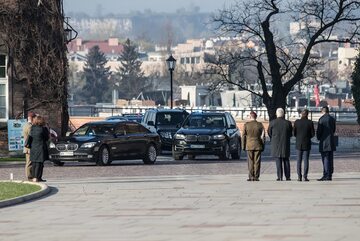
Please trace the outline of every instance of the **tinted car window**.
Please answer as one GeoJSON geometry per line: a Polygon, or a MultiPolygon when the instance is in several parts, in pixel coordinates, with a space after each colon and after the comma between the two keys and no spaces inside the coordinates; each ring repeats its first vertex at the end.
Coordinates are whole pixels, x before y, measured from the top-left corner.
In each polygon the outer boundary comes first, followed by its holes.
{"type": "Polygon", "coordinates": [[[79,129],[75,131],[73,135],[77,136],[94,135],[109,135],[114,133],[114,125],[108,125],[103,124],[99,125],[88,125],[80,127],[79,129]]]}
{"type": "Polygon", "coordinates": [[[83,136],[87,135],[87,130],[88,132],[89,126],[87,125],[83,125],[85,126],[82,126],[73,133],[73,135],[78,136],[83,136]]]}
{"type": "Polygon", "coordinates": [[[124,124],[120,124],[122,125],[118,125],[115,130],[115,134],[118,135],[124,135],[125,128],[124,124]]]}
{"type": "Polygon", "coordinates": [[[186,116],[184,113],[169,113],[163,112],[157,114],[156,123],[158,125],[171,125],[175,126],[182,123],[186,116]]]}
{"type": "Polygon", "coordinates": [[[197,115],[199,116],[194,115],[193,116],[189,116],[189,118],[185,121],[184,126],[186,128],[221,128],[225,127],[225,122],[226,124],[225,118],[224,116],[214,115],[197,115]]]}
{"type": "Polygon", "coordinates": [[[127,123],[126,126],[126,130],[127,134],[138,134],[140,133],[139,126],[138,124],[134,122],[135,123],[127,123]]]}
{"type": "Polygon", "coordinates": [[[139,126],[139,133],[143,134],[150,133],[150,131],[148,129],[141,125],[137,125],[139,126]]]}

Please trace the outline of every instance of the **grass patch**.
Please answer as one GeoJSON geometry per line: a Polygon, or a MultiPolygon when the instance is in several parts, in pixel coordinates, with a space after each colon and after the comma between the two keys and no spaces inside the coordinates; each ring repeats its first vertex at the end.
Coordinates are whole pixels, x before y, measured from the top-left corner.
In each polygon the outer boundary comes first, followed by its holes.
{"type": "Polygon", "coordinates": [[[23,157],[7,157],[3,158],[0,158],[0,162],[25,162],[25,158],[23,157]]]}
{"type": "Polygon", "coordinates": [[[40,190],[41,188],[40,186],[36,185],[20,183],[12,182],[0,182],[0,201],[9,199],[32,193],[40,190]]]}

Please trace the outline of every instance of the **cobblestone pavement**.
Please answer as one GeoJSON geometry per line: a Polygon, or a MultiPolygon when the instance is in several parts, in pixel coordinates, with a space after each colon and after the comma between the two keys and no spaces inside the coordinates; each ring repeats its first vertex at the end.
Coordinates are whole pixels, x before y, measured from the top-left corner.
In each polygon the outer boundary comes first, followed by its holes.
{"type": "Polygon", "coordinates": [[[16,206],[0,209],[0,240],[13,241],[33,240],[44,241],[173,241],[196,241],[237,241],[241,240],[276,241],[323,240],[334,241],[357,240],[360,224],[360,183],[359,172],[354,173],[336,173],[332,182],[319,182],[311,180],[309,183],[293,181],[275,182],[272,174],[263,174],[260,182],[245,182],[246,175],[191,175],[103,178],[54,178],[48,183],[52,188],[52,193],[42,199],[16,206]]]}
{"type": "MultiPolygon", "coordinates": [[[[166,156],[159,156],[155,165],[144,165],[141,160],[131,161],[116,161],[110,166],[100,167],[90,163],[82,163],[74,162],[66,163],[64,167],[55,167],[50,163],[46,163],[44,170],[44,178],[49,180],[56,179],[101,177],[147,176],[186,175],[212,175],[235,174],[247,174],[248,170],[245,153],[242,153],[242,157],[240,161],[236,160],[223,161],[211,156],[201,156],[193,160],[174,161],[170,155],[166,156]]],[[[360,172],[360,152],[352,152],[348,153],[342,152],[335,152],[334,164],[335,172],[360,172]]],[[[20,163],[16,164],[12,164],[0,163],[0,180],[9,179],[10,173],[13,173],[15,179],[24,179],[24,164],[20,163]]],[[[319,153],[314,150],[310,158],[310,163],[309,178],[320,178],[318,173],[322,173],[322,165],[319,153]]],[[[268,153],[264,153],[263,160],[261,166],[261,174],[274,174],[275,179],[276,168],[274,159],[270,157],[268,153]]],[[[296,156],[291,156],[291,165],[292,177],[296,178],[296,156]]]]}

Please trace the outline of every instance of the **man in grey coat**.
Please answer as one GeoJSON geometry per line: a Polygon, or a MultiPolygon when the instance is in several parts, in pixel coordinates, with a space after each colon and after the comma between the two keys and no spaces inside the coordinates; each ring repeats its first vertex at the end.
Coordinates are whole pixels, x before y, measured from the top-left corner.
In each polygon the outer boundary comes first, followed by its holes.
{"type": "Polygon", "coordinates": [[[321,112],[323,113],[322,117],[318,120],[317,132],[316,134],[319,141],[319,151],[321,154],[323,166],[323,176],[317,181],[331,181],[333,173],[333,153],[336,149],[335,140],[334,136],[336,128],[336,122],[334,118],[329,114],[329,109],[327,106],[323,106],[321,112]]]}
{"type": "Polygon", "coordinates": [[[290,182],[290,163],[289,159],[290,153],[290,139],[292,135],[292,123],[284,118],[284,111],[282,108],[278,108],[276,111],[277,118],[270,122],[268,130],[268,134],[271,139],[271,152],[272,156],[278,158],[276,159],[277,175],[277,181],[283,181],[283,173],[285,173],[286,180],[290,182]]]}

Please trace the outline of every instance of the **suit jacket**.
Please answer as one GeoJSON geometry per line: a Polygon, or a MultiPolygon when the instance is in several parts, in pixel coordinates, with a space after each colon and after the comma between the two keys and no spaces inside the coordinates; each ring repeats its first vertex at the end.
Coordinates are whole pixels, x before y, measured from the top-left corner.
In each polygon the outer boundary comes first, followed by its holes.
{"type": "Polygon", "coordinates": [[[315,133],[313,121],[310,120],[306,118],[302,118],[297,120],[296,120],[294,124],[294,135],[296,138],[296,149],[298,150],[307,151],[311,150],[311,138],[314,137],[315,133]]]}
{"type": "Polygon", "coordinates": [[[283,118],[278,118],[276,119],[271,121],[269,125],[268,132],[268,134],[271,139],[271,153],[273,157],[289,158],[290,154],[290,139],[292,135],[292,125],[290,121],[286,120],[283,118]]]}
{"type": "MultiPolygon", "coordinates": [[[[32,125],[30,122],[28,122],[23,126],[22,135],[24,138],[24,143],[25,143],[30,133],[30,132],[32,125]]],[[[23,149],[23,153],[29,154],[30,153],[30,149],[25,147],[23,149]]]]}
{"type": "Polygon", "coordinates": [[[318,122],[317,131],[316,136],[317,134],[317,139],[320,141],[319,146],[319,151],[322,152],[335,151],[336,149],[335,140],[334,136],[336,128],[336,122],[334,118],[328,114],[324,114],[319,120],[318,122]]]}
{"type": "Polygon", "coordinates": [[[242,138],[242,149],[245,150],[256,150],[263,151],[264,147],[265,136],[265,132],[263,124],[254,120],[251,121],[246,123],[245,122],[242,138]]]}

